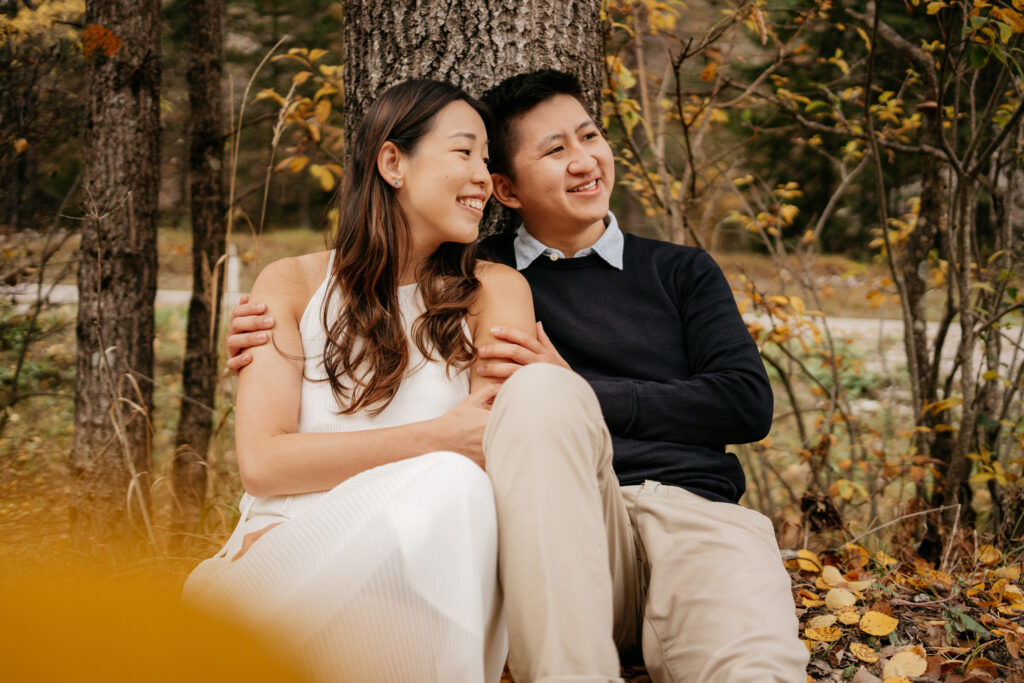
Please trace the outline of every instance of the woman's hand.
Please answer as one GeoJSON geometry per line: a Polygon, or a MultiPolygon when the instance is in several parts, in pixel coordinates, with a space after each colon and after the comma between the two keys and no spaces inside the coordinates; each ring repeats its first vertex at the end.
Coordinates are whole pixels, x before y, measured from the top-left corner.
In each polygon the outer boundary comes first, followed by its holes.
{"type": "Polygon", "coordinates": [[[467,457],[483,469],[486,469],[483,451],[483,437],[490,411],[491,404],[501,385],[497,384],[488,384],[469,395],[447,413],[438,419],[442,449],[456,452],[467,457]]]}
{"type": "Polygon", "coordinates": [[[233,372],[238,372],[252,361],[252,354],[246,353],[247,349],[264,344],[269,340],[269,333],[262,330],[268,330],[274,326],[275,322],[273,318],[263,316],[266,310],[265,304],[250,302],[249,295],[243,295],[240,299],[239,304],[232,311],[226,342],[228,355],[227,368],[233,372]]]}

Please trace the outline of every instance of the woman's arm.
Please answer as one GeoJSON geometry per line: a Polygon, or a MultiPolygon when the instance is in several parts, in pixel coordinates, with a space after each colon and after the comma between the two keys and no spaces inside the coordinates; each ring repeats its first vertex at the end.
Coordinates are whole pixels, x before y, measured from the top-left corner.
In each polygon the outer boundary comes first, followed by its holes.
{"type": "Polygon", "coordinates": [[[327,490],[350,477],[372,467],[438,450],[452,450],[462,453],[482,466],[482,436],[488,413],[483,405],[493,397],[494,389],[472,395],[447,414],[435,419],[396,427],[340,433],[297,433],[303,366],[299,319],[327,263],[313,255],[275,262],[262,271],[253,288],[253,297],[278,313],[271,343],[251,348],[252,366],[240,374],[236,410],[236,449],[242,481],[248,493],[259,496],[291,494],[327,490]]]}
{"type": "MultiPolygon", "coordinates": [[[[470,312],[469,323],[474,345],[479,349],[497,342],[495,332],[502,329],[515,330],[525,338],[536,342],[536,324],[531,291],[525,278],[515,270],[503,265],[480,261],[477,267],[477,276],[481,283],[480,292],[470,312]]],[[[471,389],[475,390],[488,385],[500,385],[507,377],[495,377],[482,375],[480,370],[487,363],[479,357],[472,369],[471,380],[471,389]]]]}

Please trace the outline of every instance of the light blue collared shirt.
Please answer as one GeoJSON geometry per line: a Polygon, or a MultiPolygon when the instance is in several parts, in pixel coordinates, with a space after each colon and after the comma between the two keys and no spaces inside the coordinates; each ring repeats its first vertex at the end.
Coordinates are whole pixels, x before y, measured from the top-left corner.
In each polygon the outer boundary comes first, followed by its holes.
{"type": "MultiPolygon", "coordinates": [[[[617,269],[623,270],[624,235],[618,225],[615,217],[610,211],[605,219],[606,229],[599,239],[592,245],[575,253],[571,258],[580,258],[596,253],[607,263],[617,269]]],[[[541,256],[556,260],[568,258],[561,251],[547,246],[527,231],[524,225],[520,225],[514,243],[514,250],[517,270],[523,270],[541,256]]]]}

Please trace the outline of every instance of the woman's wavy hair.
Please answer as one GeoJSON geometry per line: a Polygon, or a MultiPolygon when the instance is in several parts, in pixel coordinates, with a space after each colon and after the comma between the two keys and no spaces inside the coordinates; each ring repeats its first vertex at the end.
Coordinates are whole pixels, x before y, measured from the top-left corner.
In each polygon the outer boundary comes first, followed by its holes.
{"type": "MultiPolygon", "coordinates": [[[[466,101],[488,124],[491,116],[483,104],[448,83],[426,80],[410,80],[389,88],[370,106],[356,134],[339,196],[337,233],[333,244],[334,262],[321,320],[328,333],[323,356],[326,376],[342,414],[352,414],[365,409],[375,416],[392,401],[409,367],[409,349],[399,307],[398,280],[409,254],[410,237],[408,223],[392,188],[378,172],[377,159],[382,146],[389,141],[405,154],[413,154],[420,139],[431,131],[437,114],[452,101],[466,101]],[[335,296],[340,298],[339,316],[332,320],[330,301],[335,296]]],[[[464,331],[463,322],[480,286],[475,274],[476,244],[443,243],[416,272],[426,311],[413,324],[412,339],[426,359],[438,353],[450,372],[464,368],[476,360],[476,351],[464,331]]]]}

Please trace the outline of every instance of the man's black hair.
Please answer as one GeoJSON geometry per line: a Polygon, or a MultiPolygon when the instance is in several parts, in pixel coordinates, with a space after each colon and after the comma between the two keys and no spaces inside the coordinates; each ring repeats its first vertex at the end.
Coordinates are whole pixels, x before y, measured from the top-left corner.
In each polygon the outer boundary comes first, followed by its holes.
{"type": "Polygon", "coordinates": [[[489,134],[489,171],[513,177],[511,163],[517,142],[513,125],[515,119],[545,101],[557,95],[566,95],[576,98],[587,111],[588,109],[580,82],[575,75],[550,69],[545,69],[508,78],[486,92],[481,99],[491,111],[493,119],[489,134]]]}

